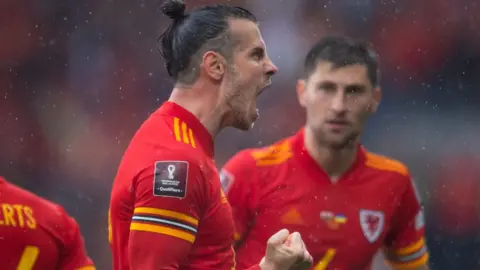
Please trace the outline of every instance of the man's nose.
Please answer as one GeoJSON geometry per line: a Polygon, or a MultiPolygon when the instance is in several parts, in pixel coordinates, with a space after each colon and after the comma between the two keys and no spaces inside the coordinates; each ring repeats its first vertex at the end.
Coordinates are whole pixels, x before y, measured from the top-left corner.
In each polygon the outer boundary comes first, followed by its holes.
{"type": "Polygon", "coordinates": [[[272,59],[268,59],[267,67],[267,71],[266,74],[271,77],[271,76],[275,75],[278,71],[278,67],[270,60],[272,59]]]}
{"type": "Polygon", "coordinates": [[[338,113],[342,113],[346,111],[347,109],[346,95],[345,95],[344,91],[337,91],[337,92],[334,96],[331,104],[331,108],[334,112],[338,113]]]}

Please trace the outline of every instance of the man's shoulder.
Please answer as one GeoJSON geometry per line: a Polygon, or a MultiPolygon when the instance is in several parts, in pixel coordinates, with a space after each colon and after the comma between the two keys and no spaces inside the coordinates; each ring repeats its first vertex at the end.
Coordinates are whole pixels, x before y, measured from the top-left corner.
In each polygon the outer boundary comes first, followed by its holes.
{"type": "Polygon", "coordinates": [[[220,173],[220,178],[224,192],[227,192],[232,187],[234,182],[239,182],[260,185],[265,178],[270,180],[279,178],[283,171],[279,169],[280,165],[284,168],[288,165],[293,156],[293,152],[291,146],[291,142],[290,138],[286,138],[267,146],[255,148],[248,148],[241,151],[234,155],[223,167],[220,173]]]}
{"type": "Polygon", "coordinates": [[[235,155],[235,159],[236,158],[242,161],[242,163],[246,163],[245,161],[252,166],[264,168],[269,168],[286,163],[288,161],[293,157],[293,152],[290,138],[286,138],[281,140],[267,146],[256,148],[248,148],[241,151],[235,155]]]}
{"type": "Polygon", "coordinates": [[[58,212],[59,208],[61,208],[59,205],[32,192],[23,188],[18,186],[11,183],[7,183],[9,191],[9,193],[14,200],[18,204],[28,204],[35,208],[39,210],[44,209],[45,211],[49,211],[58,212]]]}
{"type": "Polygon", "coordinates": [[[378,173],[385,174],[393,174],[401,178],[409,178],[410,174],[409,170],[406,164],[394,158],[365,150],[364,149],[365,157],[365,167],[371,169],[372,169],[378,173]]]}
{"type": "Polygon", "coordinates": [[[158,145],[173,146],[172,142],[173,143],[177,141],[175,137],[176,137],[174,125],[174,117],[172,116],[163,115],[156,113],[154,113],[146,119],[138,129],[131,140],[130,145],[144,144],[154,146],[158,145]]]}
{"type": "Polygon", "coordinates": [[[10,183],[9,184],[9,197],[4,198],[4,208],[14,208],[22,213],[29,218],[35,221],[36,226],[41,226],[57,231],[61,231],[65,222],[67,215],[62,206],[49,200],[35,194],[27,190],[10,183]]]}
{"type": "Polygon", "coordinates": [[[404,190],[414,185],[408,166],[404,163],[394,158],[388,156],[375,153],[371,152],[365,150],[365,169],[370,173],[374,174],[372,179],[376,179],[383,182],[389,186],[393,189],[404,190]]]}
{"type": "Polygon", "coordinates": [[[197,146],[192,142],[187,140],[179,139],[176,131],[173,117],[154,114],[147,119],[135,134],[124,154],[122,160],[122,165],[135,164],[137,168],[143,168],[153,166],[158,161],[173,161],[180,160],[187,161],[191,164],[200,163],[203,157],[197,146]]]}

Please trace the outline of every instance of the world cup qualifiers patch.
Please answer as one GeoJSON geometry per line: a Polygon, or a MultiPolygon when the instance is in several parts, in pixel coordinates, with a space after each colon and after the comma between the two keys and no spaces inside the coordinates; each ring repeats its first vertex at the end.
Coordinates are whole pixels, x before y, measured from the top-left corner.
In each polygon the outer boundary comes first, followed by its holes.
{"type": "Polygon", "coordinates": [[[158,196],[178,198],[185,198],[187,190],[188,178],[188,171],[189,163],[186,161],[158,161],[155,163],[154,178],[153,195],[158,196]]]}

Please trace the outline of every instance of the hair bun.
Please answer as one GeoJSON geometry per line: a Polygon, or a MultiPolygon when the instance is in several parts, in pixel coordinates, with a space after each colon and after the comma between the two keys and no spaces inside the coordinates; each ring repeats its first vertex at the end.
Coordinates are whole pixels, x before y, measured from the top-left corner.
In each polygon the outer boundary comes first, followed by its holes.
{"type": "Polygon", "coordinates": [[[186,6],[183,0],[166,0],[162,6],[162,13],[174,20],[179,19],[184,17],[184,12],[186,8],[186,6]]]}

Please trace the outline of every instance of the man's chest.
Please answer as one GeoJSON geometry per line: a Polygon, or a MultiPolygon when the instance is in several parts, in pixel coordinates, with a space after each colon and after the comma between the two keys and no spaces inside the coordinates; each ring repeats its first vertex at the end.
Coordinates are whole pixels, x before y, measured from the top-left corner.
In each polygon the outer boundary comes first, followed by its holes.
{"type": "Polygon", "coordinates": [[[206,169],[204,175],[207,180],[207,197],[208,205],[206,208],[200,224],[206,233],[210,234],[210,239],[219,239],[223,240],[227,237],[229,242],[232,239],[234,231],[234,226],[231,208],[222,190],[218,171],[217,170],[213,161],[209,161],[204,164],[206,169]]]}
{"type": "MultiPolygon", "coordinates": [[[[200,221],[198,231],[198,235],[192,250],[193,258],[200,258],[199,264],[203,267],[209,267],[217,269],[229,269],[233,266],[234,260],[234,255],[232,245],[234,238],[234,226],[231,208],[226,199],[221,188],[220,181],[217,170],[212,163],[205,163],[205,176],[207,180],[208,189],[207,196],[208,204],[200,221]]],[[[193,263],[191,260],[189,263],[193,263]]]]}
{"type": "Polygon", "coordinates": [[[363,269],[368,266],[372,257],[382,246],[392,224],[392,217],[396,207],[397,196],[391,193],[385,181],[371,181],[374,179],[359,179],[351,185],[340,183],[334,185],[322,183],[316,179],[311,179],[307,176],[297,175],[296,181],[291,175],[272,192],[263,195],[254,228],[270,227],[270,233],[284,227],[292,231],[300,232],[310,252],[317,262],[321,264],[328,261],[340,269],[363,269]]]}

